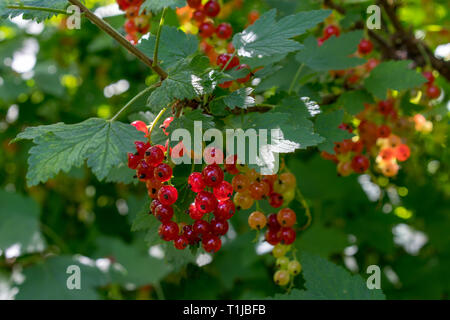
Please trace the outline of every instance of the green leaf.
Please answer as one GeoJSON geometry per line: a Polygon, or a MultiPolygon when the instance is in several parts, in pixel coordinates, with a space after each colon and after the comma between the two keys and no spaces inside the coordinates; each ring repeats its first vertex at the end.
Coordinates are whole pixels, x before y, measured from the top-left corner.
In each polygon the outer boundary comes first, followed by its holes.
{"type": "Polygon", "coordinates": [[[370,75],[364,82],[366,89],[380,99],[386,99],[388,89],[400,90],[411,89],[419,86],[425,83],[426,79],[419,73],[409,68],[411,64],[411,60],[405,60],[401,61],[389,61],[381,63],[371,71],[370,75]]]}
{"type": "Polygon", "coordinates": [[[68,172],[73,167],[80,167],[86,159],[88,165],[100,180],[104,179],[113,167],[126,162],[127,152],[134,152],[134,141],[143,139],[143,133],[136,130],[133,126],[118,122],[113,122],[97,118],[92,118],[77,124],[67,125],[62,123],[46,126],[41,126],[33,128],[28,128],[22,133],[18,135],[16,139],[32,139],[36,145],[30,149],[29,168],[27,175],[27,180],[29,187],[44,182],[53,177],[60,171],[68,172]]]}
{"type": "MultiPolygon", "coordinates": [[[[59,14],[56,12],[52,12],[37,10],[13,9],[8,8],[4,9],[4,11],[1,7],[2,11],[0,13],[0,21],[3,19],[13,18],[17,16],[23,15],[23,19],[32,20],[39,22],[49,19],[59,14]]],[[[6,0],[6,5],[21,6],[19,5],[45,8],[63,10],[68,6],[68,2],[65,0],[22,0],[18,1],[6,0]]]]}
{"type": "Polygon", "coordinates": [[[355,90],[353,91],[347,91],[342,94],[338,99],[336,103],[337,107],[342,107],[345,111],[352,115],[355,115],[364,110],[364,103],[370,104],[374,102],[373,97],[364,90],[355,90]]]}
{"type": "Polygon", "coordinates": [[[237,54],[242,57],[253,58],[259,58],[278,55],[280,59],[284,58],[283,54],[296,51],[302,48],[301,44],[291,39],[304,33],[308,30],[324,20],[331,12],[331,10],[321,10],[305,11],[282,18],[277,23],[276,18],[276,10],[274,9],[263,14],[257,21],[242,32],[235,35],[232,42],[237,51],[237,54]]]}
{"type": "Polygon", "coordinates": [[[19,285],[19,291],[16,297],[19,300],[80,300],[88,300],[99,299],[100,297],[96,290],[96,288],[106,284],[109,278],[108,274],[104,273],[94,266],[88,265],[82,263],[74,257],[68,256],[58,256],[49,258],[43,262],[24,268],[23,272],[25,277],[25,281],[19,285]],[[67,273],[68,267],[73,265],[80,267],[80,273],[81,289],[68,290],[67,283],[71,283],[69,277],[76,274],[72,271],[67,273]]]}
{"type": "Polygon", "coordinates": [[[21,195],[0,190],[0,240],[0,251],[4,251],[13,245],[17,245],[19,251],[18,255],[34,252],[41,251],[46,247],[45,242],[40,231],[39,222],[40,211],[36,202],[32,199],[21,195]]]}
{"type": "Polygon", "coordinates": [[[307,251],[311,253],[317,254],[323,257],[328,257],[332,254],[340,254],[348,245],[347,235],[339,229],[335,228],[325,227],[321,224],[315,221],[311,228],[307,229],[304,233],[295,244],[299,251],[300,252],[307,251]]]}
{"type": "Polygon", "coordinates": [[[135,183],[135,184],[139,181],[133,177],[136,175],[136,171],[129,168],[128,167],[125,163],[120,163],[119,165],[112,168],[106,177],[105,182],[110,182],[128,184],[135,183]]]}
{"type": "Polygon", "coordinates": [[[318,71],[341,70],[357,66],[366,63],[364,59],[349,56],[357,51],[357,46],[363,36],[363,30],[345,33],[338,37],[332,37],[319,46],[318,45],[316,38],[312,37],[307,38],[304,43],[305,46],[296,56],[297,61],[303,63],[310,68],[318,71]]]}
{"type": "MultiPolygon", "coordinates": [[[[158,54],[158,59],[163,68],[169,68],[175,65],[176,63],[184,58],[193,54],[198,51],[198,42],[197,37],[191,34],[187,34],[175,27],[167,26],[163,26],[161,33],[158,54]]],[[[154,52],[156,40],[156,36],[151,33],[149,39],[144,39],[139,43],[138,48],[146,54],[147,56],[152,57],[154,52]]]]}
{"type": "Polygon", "coordinates": [[[209,66],[209,59],[203,56],[196,56],[191,59],[181,59],[168,73],[168,77],[162,82],[161,86],[155,89],[150,96],[147,104],[154,113],[158,112],[175,100],[192,99],[204,94],[211,93],[215,86],[215,81],[208,76],[205,71],[209,66]]]}
{"type": "Polygon", "coordinates": [[[318,147],[320,151],[325,151],[330,153],[334,153],[334,142],[338,142],[347,139],[351,138],[353,135],[347,131],[339,128],[338,126],[342,123],[344,115],[344,110],[341,109],[339,110],[327,113],[323,113],[318,116],[316,120],[315,125],[316,130],[320,135],[326,139],[323,143],[319,144],[318,147]]]}
{"type": "Polygon", "coordinates": [[[224,103],[232,110],[235,108],[247,109],[247,108],[255,105],[255,100],[251,95],[254,89],[250,88],[242,88],[232,92],[232,93],[224,97],[224,103]]]}
{"type": "MultiPolygon", "coordinates": [[[[181,117],[175,118],[169,126],[167,131],[172,132],[177,129],[181,128],[187,130],[190,134],[192,140],[196,134],[201,134],[200,129],[200,124],[203,131],[216,127],[212,116],[204,114],[202,112],[199,108],[194,110],[186,110],[181,117]]],[[[178,143],[178,141],[169,141],[172,146],[178,143]]],[[[194,147],[191,139],[191,147],[194,147]]]]}
{"type": "Polygon", "coordinates": [[[187,3],[183,0],[146,0],[141,6],[141,11],[145,10],[154,12],[155,14],[165,8],[172,8],[172,9],[184,7],[187,3]]]}
{"type": "Polygon", "coordinates": [[[273,299],[302,300],[384,300],[385,297],[381,290],[377,289],[372,290],[368,289],[364,280],[360,275],[352,275],[346,270],[341,267],[334,264],[321,257],[305,252],[301,253],[300,262],[302,265],[302,273],[305,280],[305,285],[306,291],[295,289],[290,293],[286,294],[276,294],[273,299]]]}
{"type": "Polygon", "coordinates": [[[157,283],[165,277],[172,270],[171,266],[166,263],[161,259],[150,256],[148,250],[141,240],[137,240],[135,243],[127,244],[116,238],[102,237],[97,240],[97,245],[98,249],[96,253],[97,257],[113,257],[116,262],[123,266],[124,270],[113,274],[113,281],[121,284],[132,283],[138,286],[157,283]]]}

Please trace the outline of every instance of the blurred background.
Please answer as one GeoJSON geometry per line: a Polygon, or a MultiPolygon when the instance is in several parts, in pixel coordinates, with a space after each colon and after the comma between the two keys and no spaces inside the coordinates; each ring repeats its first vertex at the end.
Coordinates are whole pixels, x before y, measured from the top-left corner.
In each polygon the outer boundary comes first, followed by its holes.
{"type": "MultiPolygon", "coordinates": [[[[88,288],[75,297],[90,299],[242,299],[265,298],[285,291],[273,284],[274,260],[265,245],[252,242],[256,235],[248,229],[246,213],[238,214],[232,220],[232,229],[221,251],[215,255],[185,256],[157,246],[148,248],[144,240],[145,232],[130,230],[133,219],[146,205],[146,186],[131,183],[99,182],[85,166],[60,174],[46,183],[30,188],[26,186],[27,159],[31,141],[9,144],[12,139],[26,127],[60,122],[77,123],[91,117],[109,118],[131,98],[156,79],[142,63],[138,61],[94,25],[83,19],[81,30],[67,30],[62,16],[40,24],[17,17],[0,23],[0,177],[0,299],[67,298],[60,288],[67,276],[62,268],[74,259],[84,263],[88,277],[88,288]],[[98,270],[112,268],[115,272],[99,275],[98,270]]],[[[434,124],[432,134],[416,136],[411,156],[395,179],[378,177],[375,185],[368,176],[337,177],[335,164],[321,158],[314,147],[285,157],[287,165],[296,176],[300,188],[311,207],[314,223],[299,238],[295,247],[322,256],[365,278],[367,265],[380,265],[382,272],[382,289],[388,299],[447,299],[450,291],[450,186],[449,173],[450,155],[447,148],[449,128],[449,84],[440,76],[438,85],[443,89],[444,95],[426,115],[434,124]]],[[[446,1],[410,1],[401,11],[401,19],[424,37],[427,44],[441,55],[450,57],[449,7],[446,1]]],[[[323,7],[320,1],[244,0],[241,11],[233,11],[227,19],[237,31],[243,29],[247,23],[247,14],[254,9],[263,12],[275,6],[281,15],[323,7]]],[[[116,29],[121,30],[125,19],[113,1],[87,0],[86,5],[101,14],[116,29]]],[[[318,83],[296,89],[312,92],[311,98],[318,98],[321,87],[318,83]]],[[[165,24],[178,26],[178,19],[174,11],[169,10],[165,24]]],[[[144,98],[133,106],[137,110],[143,110],[146,103],[144,98]]],[[[155,32],[159,19],[158,14],[153,19],[151,33],[155,32]]],[[[301,287],[303,279],[299,276],[295,285],[301,287]]],[[[371,3],[359,1],[362,9],[371,3]]],[[[289,75],[290,70],[286,65],[283,75],[289,75]]],[[[271,88],[274,83],[268,82],[265,88],[271,88]]],[[[278,79],[272,81],[284,85],[278,79]]]]}

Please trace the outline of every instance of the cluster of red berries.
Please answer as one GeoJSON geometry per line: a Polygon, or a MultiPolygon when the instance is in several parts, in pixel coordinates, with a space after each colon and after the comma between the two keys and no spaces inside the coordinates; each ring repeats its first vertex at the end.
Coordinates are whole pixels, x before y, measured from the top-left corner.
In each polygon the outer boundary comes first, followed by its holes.
{"type": "Polygon", "coordinates": [[[261,175],[254,170],[239,164],[233,168],[226,164],[227,171],[232,174],[234,174],[232,181],[233,190],[237,192],[234,197],[234,201],[238,209],[248,209],[252,207],[255,201],[266,199],[273,208],[279,208],[284,204],[288,204],[294,197],[296,184],[296,180],[294,175],[288,172],[277,175],[261,175]]]}
{"type": "Polygon", "coordinates": [[[439,97],[441,93],[441,91],[439,87],[434,84],[435,78],[432,72],[428,71],[426,71],[422,73],[425,78],[427,79],[427,83],[425,85],[425,92],[428,98],[429,97],[431,99],[435,99],[439,97]]]}
{"type": "Polygon", "coordinates": [[[283,208],[275,214],[271,214],[266,217],[263,213],[259,211],[255,211],[249,216],[248,221],[250,227],[255,230],[260,230],[267,226],[267,230],[265,234],[265,240],[272,245],[276,245],[280,243],[287,245],[291,244],[295,241],[296,237],[296,233],[293,227],[296,222],[296,214],[292,209],[288,208],[283,208]]]}
{"type": "MultiPolygon", "coordinates": [[[[209,58],[212,65],[217,65],[228,70],[235,68],[238,70],[244,69],[248,69],[248,73],[243,77],[236,80],[238,84],[245,83],[249,81],[253,73],[249,66],[245,64],[241,64],[238,57],[234,55],[235,49],[231,42],[227,42],[233,36],[233,30],[231,25],[226,22],[222,22],[216,25],[214,19],[218,16],[221,11],[221,7],[218,1],[214,0],[209,1],[203,5],[201,0],[188,0],[187,3],[188,16],[190,20],[185,20],[198,25],[198,34],[202,40],[200,44],[200,48],[209,58]]],[[[259,18],[259,14],[252,12],[249,16],[249,22],[253,23],[259,18]]],[[[226,89],[232,87],[233,81],[228,81],[218,85],[222,88],[226,89]]],[[[184,15],[184,10],[181,10],[179,15],[184,15]]]]}
{"type": "Polygon", "coordinates": [[[126,34],[126,39],[134,45],[138,43],[139,39],[139,35],[145,34],[149,32],[150,26],[151,13],[141,12],[141,6],[144,0],[115,0],[118,4],[120,9],[126,13],[126,19],[124,27],[126,34]]]}
{"type": "MultiPolygon", "coordinates": [[[[411,126],[411,120],[404,117],[401,117],[395,107],[396,101],[393,99],[388,99],[383,101],[379,101],[376,105],[365,104],[365,109],[357,115],[355,120],[359,123],[356,131],[357,135],[352,139],[348,139],[336,143],[334,148],[335,154],[330,154],[326,152],[322,152],[323,157],[336,162],[338,173],[343,176],[347,176],[354,172],[357,173],[364,173],[370,166],[369,156],[374,156],[377,170],[386,177],[393,177],[398,173],[399,167],[398,162],[406,161],[410,156],[410,149],[399,135],[393,133],[394,130],[401,134],[406,132],[411,126]]],[[[349,124],[341,124],[339,127],[350,132],[354,132],[353,127],[349,124]]]]}
{"type": "Polygon", "coordinates": [[[293,281],[294,277],[300,273],[302,269],[302,267],[298,260],[295,257],[295,253],[293,259],[289,259],[286,255],[291,249],[291,245],[276,244],[272,250],[272,254],[276,259],[276,268],[277,270],[274,274],[273,279],[276,284],[282,286],[286,286],[289,282],[293,281]]]}

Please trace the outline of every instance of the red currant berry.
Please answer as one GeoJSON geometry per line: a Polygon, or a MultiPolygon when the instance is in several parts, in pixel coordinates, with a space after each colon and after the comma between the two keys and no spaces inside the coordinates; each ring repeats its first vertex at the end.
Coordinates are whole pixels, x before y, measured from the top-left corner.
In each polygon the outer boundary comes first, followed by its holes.
{"type": "Polygon", "coordinates": [[[210,231],[210,225],[207,221],[203,220],[196,220],[193,225],[193,228],[192,228],[195,234],[199,236],[203,236],[209,233],[210,231]]]}
{"type": "Polygon", "coordinates": [[[168,164],[162,163],[158,165],[157,165],[154,170],[154,174],[155,178],[163,182],[170,180],[172,176],[172,169],[168,164]]]}
{"type": "Polygon", "coordinates": [[[131,169],[135,170],[137,167],[139,163],[141,159],[143,158],[138,155],[132,154],[133,153],[128,153],[128,167],[131,169]]]}
{"type": "Polygon", "coordinates": [[[151,146],[149,145],[151,144],[140,141],[135,141],[134,143],[138,154],[139,156],[144,157],[146,150],[151,146]]]}
{"type": "Polygon", "coordinates": [[[205,4],[203,9],[208,17],[215,17],[219,14],[220,10],[220,6],[218,2],[214,0],[210,0],[205,4]]]}
{"type": "Polygon", "coordinates": [[[267,224],[269,228],[270,229],[275,230],[279,230],[281,226],[280,225],[277,219],[277,214],[272,214],[268,216],[267,220],[267,224]]]}
{"type": "Polygon", "coordinates": [[[265,183],[261,181],[260,182],[256,181],[256,182],[251,183],[248,188],[249,192],[251,197],[256,200],[260,200],[267,195],[268,195],[269,191],[269,186],[265,183]]]}
{"type": "Polygon", "coordinates": [[[201,23],[199,27],[199,35],[203,38],[207,38],[211,37],[214,33],[215,31],[215,27],[213,23],[209,21],[208,21],[201,23]]]}
{"type": "Polygon", "coordinates": [[[160,164],[164,159],[164,154],[163,149],[157,146],[153,146],[146,150],[145,154],[145,158],[148,163],[154,167],[160,164]]]}
{"type": "Polygon", "coordinates": [[[249,185],[250,185],[250,181],[248,177],[242,174],[238,174],[234,176],[232,180],[232,186],[235,192],[243,192],[248,189],[249,185]]]}
{"type": "Polygon", "coordinates": [[[202,0],[187,0],[187,3],[190,8],[196,9],[200,7],[202,2],[202,0]]]}
{"type": "Polygon", "coordinates": [[[194,220],[199,220],[203,218],[204,214],[205,213],[200,212],[197,208],[195,204],[196,203],[191,203],[189,207],[189,216],[194,220]]]}
{"type": "Polygon", "coordinates": [[[202,174],[199,172],[192,172],[188,179],[188,183],[192,191],[197,193],[204,190],[205,186],[202,174]]]}
{"type": "Polygon", "coordinates": [[[159,180],[153,177],[147,180],[146,181],[146,186],[148,190],[148,195],[153,199],[157,199],[157,196],[158,192],[162,185],[162,182],[159,180]]]}
{"type": "Polygon", "coordinates": [[[252,74],[250,70],[250,67],[246,64],[240,64],[237,69],[238,70],[244,69],[248,69],[249,71],[247,75],[245,77],[237,79],[236,81],[239,83],[245,83],[249,81],[252,74]]]}
{"type": "Polygon", "coordinates": [[[391,133],[391,129],[386,125],[381,125],[377,130],[377,135],[378,137],[385,138],[389,137],[391,133]]]}
{"type": "Polygon", "coordinates": [[[191,245],[198,243],[200,239],[199,239],[198,235],[194,232],[193,228],[191,225],[187,225],[183,227],[183,234],[188,240],[191,245]]]}
{"type": "Polygon", "coordinates": [[[178,235],[175,239],[174,241],[174,245],[176,249],[181,250],[185,249],[189,243],[189,242],[186,236],[182,235],[178,235]]]}
{"type": "Polygon", "coordinates": [[[435,78],[433,75],[433,73],[429,71],[426,71],[422,73],[425,78],[427,79],[428,83],[428,84],[432,84],[434,82],[435,78]]]}
{"type": "Polygon", "coordinates": [[[216,218],[220,218],[228,220],[229,219],[234,215],[235,211],[235,206],[232,200],[226,200],[224,201],[219,201],[216,208],[214,212],[214,214],[216,218]]]}
{"type": "Polygon", "coordinates": [[[161,204],[159,200],[158,199],[154,199],[151,203],[150,208],[151,213],[154,214],[155,212],[156,207],[161,204]]]}
{"type": "Polygon", "coordinates": [[[233,175],[240,173],[236,166],[237,160],[237,155],[229,155],[225,160],[224,167],[227,172],[233,175]]]}
{"type": "Polygon", "coordinates": [[[165,241],[169,241],[173,240],[177,237],[179,233],[179,229],[178,225],[174,222],[170,221],[168,222],[160,225],[158,232],[159,236],[165,241]]]}
{"type": "Polygon", "coordinates": [[[229,53],[225,54],[220,54],[217,58],[217,62],[216,60],[217,65],[221,66],[222,68],[226,66],[229,60],[231,59],[231,61],[228,65],[226,69],[227,70],[229,70],[233,68],[238,66],[240,62],[239,63],[239,58],[235,56],[232,59],[232,54],[227,54],[229,53]]]}
{"type": "Polygon", "coordinates": [[[266,216],[261,212],[259,211],[255,211],[251,213],[248,219],[248,223],[251,229],[258,230],[260,230],[266,226],[267,220],[266,216]]]}
{"type": "Polygon", "coordinates": [[[224,156],[222,150],[219,149],[214,147],[209,147],[204,150],[203,155],[205,163],[210,164],[222,164],[224,159],[223,160],[224,156]]]}
{"type": "Polygon", "coordinates": [[[154,168],[149,165],[143,158],[139,163],[136,170],[137,170],[137,176],[140,180],[144,180],[153,178],[154,176],[154,168]]]}
{"type": "Polygon", "coordinates": [[[280,229],[280,237],[283,244],[287,245],[291,244],[295,241],[296,237],[296,233],[295,232],[292,228],[288,227],[284,227],[280,229]]]}
{"type": "Polygon", "coordinates": [[[160,221],[164,223],[165,223],[171,220],[173,216],[174,212],[172,207],[161,204],[159,204],[155,209],[155,217],[160,221]]]}
{"type": "Polygon", "coordinates": [[[226,200],[231,198],[233,192],[233,188],[231,184],[226,181],[222,181],[217,187],[213,188],[213,193],[216,198],[221,201],[226,200]]]}
{"type": "Polygon", "coordinates": [[[273,208],[277,208],[281,206],[283,203],[283,197],[282,195],[278,193],[273,192],[269,194],[269,203],[273,208]]]}
{"type": "Polygon", "coordinates": [[[381,150],[380,149],[379,155],[383,161],[388,161],[394,158],[395,156],[395,150],[392,148],[388,147],[381,150]]]}
{"type": "Polygon", "coordinates": [[[362,39],[358,45],[358,52],[363,55],[368,54],[372,51],[373,47],[373,45],[371,41],[367,39],[362,39]]]}
{"type": "Polygon", "coordinates": [[[269,229],[268,229],[265,234],[265,239],[269,244],[274,245],[278,244],[281,241],[280,234],[279,230],[269,229]]]}
{"type": "Polygon", "coordinates": [[[384,101],[380,101],[378,104],[378,110],[381,114],[385,115],[389,115],[392,111],[394,106],[393,105],[393,101],[391,100],[386,100],[384,101]]]}
{"type": "Polygon", "coordinates": [[[296,215],[294,211],[292,209],[288,208],[284,208],[279,211],[277,215],[277,220],[280,225],[284,227],[292,227],[296,222],[296,215]]]}
{"type": "Polygon", "coordinates": [[[358,155],[354,156],[351,162],[351,168],[357,173],[362,173],[366,171],[369,167],[369,165],[370,163],[368,158],[362,155],[358,155]]]}
{"type": "Polygon", "coordinates": [[[172,186],[169,186],[165,185],[160,188],[158,192],[158,199],[162,204],[167,205],[171,205],[176,202],[176,201],[178,197],[178,193],[176,188],[172,186]]]}
{"type": "Polygon", "coordinates": [[[120,10],[125,11],[130,5],[130,4],[129,0],[116,0],[117,3],[120,9],[120,10]]]}
{"type": "Polygon", "coordinates": [[[396,147],[395,152],[397,160],[402,162],[407,160],[410,156],[410,148],[405,144],[400,144],[400,145],[396,147]]]}
{"type": "Polygon", "coordinates": [[[438,87],[434,85],[428,85],[426,89],[426,94],[429,98],[434,99],[435,99],[439,97],[441,92],[439,87],[438,87]]]}
{"type": "Polygon", "coordinates": [[[212,193],[206,191],[202,191],[197,194],[197,195],[195,199],[195,204],[198,210],[202,213],[206,213],[211,212],[215,210],[217,206],[217,200],[212,193]]]}
{"type": "Polygon", "coordinates": [[[124,25],[125,32],[128,34],[133,34],[137,32],[137,28],[133,20],[127,20],[124,25]]]}
{"type": "Polygon", "coordinates": [[[260,15],[258,11],[251,11],[248,15],[248,22],[250,25],[254,23],[255,21],[259,19],[260,15]]]}
{"type": "Polygon", "coordinates": [[[337,26],[333,25],[328,25],[324,30],[323,35],[325,40],[330,38],[330,37],[334,35],[337,37],[339,37],[340,33],[340,29],[337,26]]]}
{"type": "Polygon", "coordinates": [[[202,239],[202,245],[205,251],[207,252],[214,253],[220,250],[221,246],[221,241],[219,237],[212,235],[208,235],[202,239]]]}
{"type": "Polygon", "coordinates": [[[224,173],[222,169],[217,165],[215,164],[211,164],[213,165],[207,165],[202,171],[203,180],[206,186],[213,187],[220,185],[224,178],[224,173]]]}
{"type": "Polygon", "coordinates": [[[227,39],[231,37],[233,31],[231,25],[228,23],[222,23],[218,25],[216,29],[216,33],[219,39],[227,39]]]}
{"type": "Polygon", "coordinates": [[[196,10],[195,12],[194,10],[193,16],[192,16],[194,20],[198,22],[199,23],[203,22],[205,20],[206,16],[203,10],[196,10]]]}
{"type": "Polygon", "coordinates": [[[211,233],[218,236],[222,236],[226,234],[228,230],[229,226],[227,221],[223,219],[220,219],[214,218],[210,221],[210,225],[211,233]]]}

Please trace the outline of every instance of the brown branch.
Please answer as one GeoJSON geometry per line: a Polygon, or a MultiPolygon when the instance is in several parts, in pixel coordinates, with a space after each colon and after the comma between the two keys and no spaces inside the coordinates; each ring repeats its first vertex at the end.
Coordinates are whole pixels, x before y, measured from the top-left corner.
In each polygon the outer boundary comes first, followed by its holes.
{"type": "Polygon", "coordinates": [[[396,6],[389,4],[387,0],[379,0],[380,5],[383,7],[385,11],[396,31],[396,37],[406,46],[408,57],[414,60],[418,66],[425,66],[428,60],[433,68],[437,70],[444,77],[450,82],[450,61],[445,61],[436,57],[431,49],[422,41],[415,37],[411,30],[406,30],[401,23],[396,13],[396,6]]]}
{"type": "Polygon", "coordinates": [[[119,33],[106,22],[102,19],[97,16],[87,8],[78,0],[67,0],[71,3],[79,7],[80,9],[85,15],[89,20],[110,36],[115,39],[118,43],[143,62],[155,72],[159,75],[163,81],[167,77],[167,73],[158,65],[153,66],[153,60],[146,56],[143,52],[138,49],[127,40],[119,33]]]}

